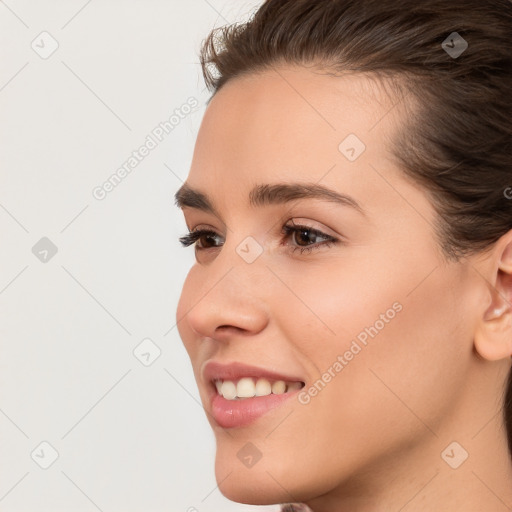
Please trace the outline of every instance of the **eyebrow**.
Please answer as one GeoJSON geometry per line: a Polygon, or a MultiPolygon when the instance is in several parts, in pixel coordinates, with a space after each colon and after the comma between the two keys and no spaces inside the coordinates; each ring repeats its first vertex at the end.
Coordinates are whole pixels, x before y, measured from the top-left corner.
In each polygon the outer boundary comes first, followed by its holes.
{"type": "MultiPolygon", "coordinates": [[[[249,192],[249,204],[255,207],[269,205],[285,204],[300,199],[318,199],[344,206],[352,207],[364,216],[366,213],[356,200],[347,195],[339,193],[331,189],[317,183],[277,183],[275,184],[265,184],[257,185],[249,192]]],[[[182,208],[187,207],[197,209],[220,217],[207,194],[191,187],[185,182],[175,194],[175,203],[177,207],[182,208]]]]}

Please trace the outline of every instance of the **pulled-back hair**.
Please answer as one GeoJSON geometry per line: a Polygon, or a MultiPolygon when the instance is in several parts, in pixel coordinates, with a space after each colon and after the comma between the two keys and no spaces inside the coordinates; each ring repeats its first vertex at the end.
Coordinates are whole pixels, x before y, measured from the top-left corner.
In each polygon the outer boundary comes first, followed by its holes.
{"type": "MultiPolygon", "coordinates": [[[[360,73],[392,84],[398,103],[414,106],[391,144],[391,154],[406,175],[424,186],[438,215],[435,231],[446,258],[457,261],[463,256],[486,250],[512,227],[512,2],[508,0],[289,0],[268,0],[255,13],[248,22],[224,26],[213,30],[202,44],[200,57],[204,79],[213,97],[228,80],[283,64],[314,66],[334,73],[360,73]]],[[[512,456],[512,372],[510,372],[503,398],[503,415],[506,426],[509,450],[512,456]]]]}

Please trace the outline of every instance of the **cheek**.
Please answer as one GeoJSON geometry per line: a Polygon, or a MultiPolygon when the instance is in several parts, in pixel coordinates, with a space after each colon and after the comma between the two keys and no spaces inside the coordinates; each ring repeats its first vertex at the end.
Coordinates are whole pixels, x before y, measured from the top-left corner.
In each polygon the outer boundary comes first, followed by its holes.
{"type": "Polygon", "coordinates": [[[358,340],[363,347],[368,346],[370,340],[381,335],[391,323],[395,323],[402,313],[406,294],[404,290],[410,291],[411,287],[405,281],[407,276],[399,275],[389,278],[389,273],[373,264],[373,271],[366,269],[364,264],[357,266],[348,260],[340,259],[318,268],[312,268],[300,273],[290,269],[284,279],[289,288],[274,294],[271,308],[279,322],[283,331],[299,351],[305,353],[318,369],[323,369],[339,355],[350,349],[352,340],[358,340]]]}
{"type": "Polygon", "coordinates": [[[403,309],[396,321],[389,326],[375,347],[371,356],[372,369],[397,397],[406,404],[434,430],[451,404],[455,401],[460,391],[472,358],[472,325],[463,321],[467,316],[467,306],[464,302],[464,289],[450,273],[437,270],[437,274],[433,274],[416,289],[401,298],[403,309]]]}
{"type": "MultiPolygon", "coordinates": [[[[423,352],[455,330],[465,309],[459,298],[464,295],[456,269],[442,267],[430,246],[417,247],[417,253],[408,249],[407,244],[403,243],[406,249],[381,260],[371,256],[364,248],[321,266],[313,266],[300,272],[291,265],[282,275],[289,288],[277,291],[273,296],[271,309],[283,332],[287,334],[297,350],[305,354],[315,365],[316,371],[321,370],[333,362],[337,356],[351,349],[356,352],[353,342],[357,341],[364,353],[375,352],[376,361],[391,358],[402,364],[408,353],[424,356],[423,352]]],[[[451,350],[441,343],[440,350],[451,350]]],[[[406,363],[415,367],[415,360],[406,363]]]]}
{"type": "Polygon", "coordinates": [[[352,433],[355,443],[361,434],[378,442],[384,433],[388,443],[399,443],[429,434],[427,426],[435,430],[456,399],[465,377],[465,369],[469,366],[471,355],[471,334],[468,326],[462,328],[460,318],[464,317],[464,305],[455,299],[450,276],[440,274],[411,293],[399,290],[372,302],[362,315],[355,307],[339,315],[350,325],[351,336],[339,340],[331,354],[329,366],[335,359],[336,353],[343,354],[356,344],[361,348],[351,359],[326,391],[322,408],[336,419],[333,424],[352,433]],[[394,300],[400,303],[401,309],[387,322],[377,322],[380,316],[394,300]],[[365,334],[366,343],[360,343],[360,334],[365,334]]]}
{"type": "Polygon", "coordinates": [[[459,299],[466,294],[454,271],[439,268],[426,279],[435,262],[431,261],[424,265],[416,261],[414,266],[398,266],[394,273],[380,270],[372,272],[326,272],[328,278],[316,273],[314,280],[301,280],[294,290],[307,304],[308,308],[299,300],[281,297],[281,304],[287,303],[286,315],[282,315],[283,330],[297,341],[296,347],[303,358],[313,388],[309,403],[297,406],[301,421],[297,426],[308,439],[316,439],[311,445],[310,460],[325,460],[324,455],[335,445],[344,451],[347,463],[362,460],[392,446],[396,447],[431,434],[425,425],[435,430],[455,401],[463,383],[471,355],[471,326],[461,324],[467,306],[459,299]],[[320,424],[322,435],[317,435],[320,424]]]}

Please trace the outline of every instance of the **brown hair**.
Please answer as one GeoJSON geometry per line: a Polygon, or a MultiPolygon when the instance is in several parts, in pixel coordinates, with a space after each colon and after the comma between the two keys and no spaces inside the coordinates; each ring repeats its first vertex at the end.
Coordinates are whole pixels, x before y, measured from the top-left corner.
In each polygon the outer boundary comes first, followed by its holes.
{"type": "MultiPolygon", "coordinates": [[[[227,25],[213,30],[202,44],[200,58],[204,79],[213,96],[230,79],[264,70],[280,63],[314,66],[334,72],[354,72],[388,80],[400,101],[407,97],[414,106],[401,130],[392,142],[392,153],[405,174],[424,185],[439,216],[435,230],[446,258],[453,259],[487,249],[512,227],[512,195],[507,194],[512,184],[512,2],[507,0],[342,0],[267,0],[247,23],[227,25]],[[469,46],[458,56],[449,49],[464,49],[464,41],[469,46]]],[[[510,372],[503,398],[503,415],[507,431],[509,450],[512,456],[512,372],[510,372]]]]}

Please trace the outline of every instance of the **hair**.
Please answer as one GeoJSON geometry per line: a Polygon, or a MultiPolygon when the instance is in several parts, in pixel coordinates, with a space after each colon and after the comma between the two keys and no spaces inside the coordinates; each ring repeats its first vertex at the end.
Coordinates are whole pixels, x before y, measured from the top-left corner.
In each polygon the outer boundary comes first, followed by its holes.
{"type": "MultiPolygon", "coordinates": [[[[464,256],[489,249],[498,239],[512,228],[512,184],[512,2],[508,0],[401,0],[267,0],[247,22],[222,26],[211,31],[201,46],[200,59],[204,80],[213,97],[229,80],[240,76],[257,73],[281,64],[311,66],[337,73],[359,73],[392,85],[398,101],[414,107],[391,142],[391,153],[406,176],[423,185],[439,217],[434,229],[445,257],[457,261],[464,256]],[[446,39],[453,48],[460,35],[468,46],[460,55],[450,54],[443,43],[446,39]]],[[[512,457],[512,371],[510,371],[502,400],[509,451],[512,457]]]]}

